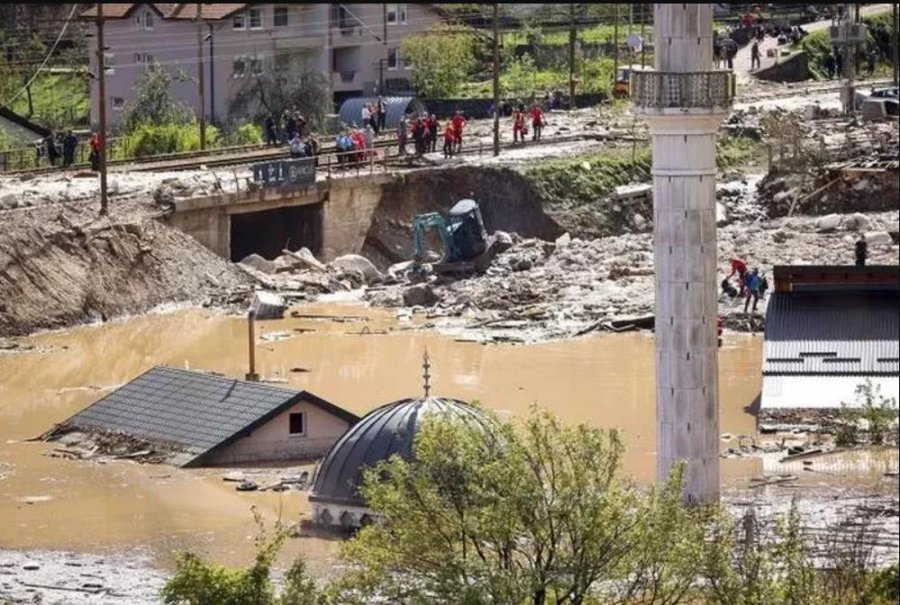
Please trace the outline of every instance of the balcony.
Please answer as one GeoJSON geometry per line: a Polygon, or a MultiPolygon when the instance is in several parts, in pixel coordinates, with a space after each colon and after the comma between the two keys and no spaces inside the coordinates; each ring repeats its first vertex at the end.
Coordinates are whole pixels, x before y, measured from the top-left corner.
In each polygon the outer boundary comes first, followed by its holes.
{"type": "Polygon", "coordinates": [[[673,73],[650,71],[634,71],[631,75],[631,98],[638,110],[651,111],[663,109],[699,109],[730,108],[735,94],[735,80],[731,71],[724,71],[673,73]]]}

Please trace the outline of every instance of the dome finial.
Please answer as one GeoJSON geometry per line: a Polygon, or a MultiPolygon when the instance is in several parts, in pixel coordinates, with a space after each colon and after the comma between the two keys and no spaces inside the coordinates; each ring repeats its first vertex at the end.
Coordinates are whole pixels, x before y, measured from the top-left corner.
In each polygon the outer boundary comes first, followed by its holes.
{"type": "Polygon", "coordinates": [[[424,354],[423,361],[424,392],[425,398],[429,397],[430,388],[429,379],[430,379],[429,368],[431,367],[429,363],[429,358],[426,346],[424,354]]]}

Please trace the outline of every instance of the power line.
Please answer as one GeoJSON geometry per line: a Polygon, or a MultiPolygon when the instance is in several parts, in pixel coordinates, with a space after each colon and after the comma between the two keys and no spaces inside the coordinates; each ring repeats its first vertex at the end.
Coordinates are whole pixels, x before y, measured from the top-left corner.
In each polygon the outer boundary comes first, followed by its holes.
{"type": "Polygon", "coordinates": [[[70,12],[69,17],[40,66],[20,90],[1,106],[6,107],[28,89],[31,84],[36,78],[46,64],[59,42],[62,36],[68,27],[69,22],[74,15],[78,5],[74,3],[72,9],[70,12]]]}

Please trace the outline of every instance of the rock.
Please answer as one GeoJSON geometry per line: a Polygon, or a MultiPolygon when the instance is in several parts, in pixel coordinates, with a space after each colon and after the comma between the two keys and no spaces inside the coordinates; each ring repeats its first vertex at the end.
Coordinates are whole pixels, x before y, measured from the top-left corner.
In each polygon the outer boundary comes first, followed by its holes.
{"type": "Polygon", "coordinates": [[[777,230],[772,233],[772,238],[775,243],[782,243],[794,236],[793,233],[782,230],[777,230]]]}
{"type": "Polygon", "coordinates": [[[175,203],[175,196],[171,186],[165,183],[162,183],[153,190],[152,196],[155,203],[159,205],[170,205],[175,203]]]}
{"type": "Polygon", "coordinates": [[[251,307],[255,313],[256,319],[264,320],[265,319],[281,319],[286,309],[286,305],[283,298],[274,292],[256,291],[252,300],[251,307]]]}
{"type": "Polygon", "coordinates": [[[239,261],[241,263],[266,274],[270,274],[274,273],[277,267],[274,263],[254,253],[247,256],[239,261]]]}
{"type": "Polygon", "coordinates": [[[734,234],[734,240],[735,244],[740,245],[746,245],[749,241],[749,237],[746,233],[742,232],[738,232],[734,234]]]}
{"type": "Polygon", "coordinates": [[[861,179],[852,185],[851,189],[856,192],[861,192],[865,191],[869,189],[870,185],[869,181],[866,179],[861,179]]]}
{"type": "Polygon", "coordinates": [[[422,306],[429,307],[434,305],[440,299],[429,284],[416,284],[403,290],[403,303],[405,307],[422,306]]]}
{"type": "Polygon", "coordinates": [[[507,232],[498,230],[494,232],[493,236],[495,240],[495,246],[498,253],[500,253],[510,248],[513,244],[513,240],[511,235],[507,232]]]}
{"type": "Polygon", "coordinates": [[[635,213],[632,219],[632,221],[636,229],[641,230],[646,226],[646,220],[641,214],[635,213]]]}
{"type": "Polygon", "coordinates": [[[329,265],[344,271],[357,271],[361,273],[364,279],[366,284],[376,283],[383,280],[383,276],[373,263],[364,257],[354,254],[349,254],[337,258],[329,265]]]}
{"type": "Polygon", "coordinates": [[[842,225],[845,229],[863,231],[869,227],[870,223],[869,219],[863,214],[859,213],[855,213],[844,218],[842,225]]]}
{"type": "Polygon", "coordinates": [[[517,271],[524,271],[528,270],[532,268],[533,264],[531,260],[527,258],[521,258],[516,261],[513,268],[517,271]]]}
{"type": "Polygon", "coordinates": [[[254,481],[244,480],[236,486],[236,491],[254,491],[258,490],[258,486],[254,481]]]}
{"type": "Polygon", "coordinates": [[[16,209],[19,205],[19,200],[15,195],[10,193],[0,197],[0,209],[16,209]]]}
{"type": "Polygon", "coordinates": [[[870,232],[866,232],[865,237],[866,243],[871,246],[874,245],[889,245],[893,244],[893,239],[889,233],[885,231],[872,231],[870,232]]]}
{"type": "Polygon", "coordinates": [[[293,253],[296,255],[298,261],[305,264],[310,268],[318,270],[323,272],[327,271],[326,266],[315,258],[315,257],[308,248],[303,247],[293,253]]]}
{"type": "Polygon", "coordinates": [[[820,217],[816,220],[816,228],[820,233],[824,233],[833,231],[841,224],[841,216],[837,214],[831,214],[820,217]]]}
{"type": "Polygon", "coordinates": [[[571,237],[567,231],[566,233],[556,239],[555,244],[557,248],[564,248],[571,243],[571,237]]]}

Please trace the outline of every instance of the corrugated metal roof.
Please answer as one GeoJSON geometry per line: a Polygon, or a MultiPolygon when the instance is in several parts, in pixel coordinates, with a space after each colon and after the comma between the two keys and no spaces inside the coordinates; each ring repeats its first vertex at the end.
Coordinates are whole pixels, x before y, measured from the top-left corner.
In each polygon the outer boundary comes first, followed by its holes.
{"type": "Polygon", "coordinates": [[[379,407],[368,414],[337,441],[324,460],[318,471],[310,500],[365,506],[365,501],[358,492],[362,484],[363,469],[372,467],[396,454],[407,460],[411,459],[414,439],[424,416],[431,414],[454,418],[484,426],[487,422],[486,416],[477,408],[458,400],[428,397],[420,399],[405,399],[379,407]]]}
{"type": "Polygon", "coordinates": [[[182,459],[185,464],[197,462],[198,458],[242,436],[301,400],[309,402],[352,423],[358,417],[309,393],[220,376],[164,367],[154,367],[69,419],[67,423],[77,427],[93,427],[111,431],[119,431],[147,439],[173,443],[184,448],[187,455],[182,459]]]}
{"type": "Polygon", "coordinates": [[[871,291],[815,293],[773,293],[766,314],[763,374],[818,375],[900,375],[900,320],[898,314],[900,299],[897,292],[871,291]]]}
{"type": "MultiPolygon", "coordinates": [[[[426,107],[418,98],[408,96],[404,97],[389,96],[381,98],[386,108],[385,127],[391,130],[399,126],[401,118],[408,113],[419,114],[426,111],[426,107]]],[[[362,109],[365,104],[376,105],[378,97],[355,97],[344,101],[339,110],[340,121],[349,126],[354,125],[362,128],[362,109]]]]}

